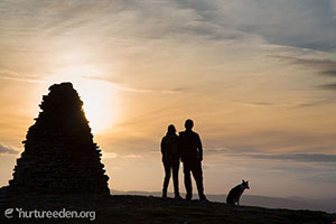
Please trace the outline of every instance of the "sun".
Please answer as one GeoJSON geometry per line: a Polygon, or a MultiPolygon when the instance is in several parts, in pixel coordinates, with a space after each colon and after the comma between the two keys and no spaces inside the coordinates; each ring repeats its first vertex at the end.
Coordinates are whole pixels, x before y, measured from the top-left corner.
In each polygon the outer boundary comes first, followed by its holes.
{"type": "Polygon", "coordinates": [[[56,75],[48,81],[52,83],[71,82],[78,93],[80,97],[83,102],[83,108],[85,115],[94,134],[100,133],[112,127],[117,119],[116,97],[115,92],[112,85],[105,81],[82,77],[77,75],[79,73],[70,74],[63,71],[62,76],[56,75]]]}
{"type": "MultiPolygon", "coordinates": [[[[83,109],[87,119],[88,119],[91,128],[94,133],[98,133],[103,131],[111,127],[116,120],[116,111],[114,101],[115,103],[115,96],[112,89],[101,81],[92,81],[88,82],[86,81],[82,81],[78,84],[77,90],[83,102],[83,109]]],[[[77,85],[74,83],[75,89],[77,85]]]]}

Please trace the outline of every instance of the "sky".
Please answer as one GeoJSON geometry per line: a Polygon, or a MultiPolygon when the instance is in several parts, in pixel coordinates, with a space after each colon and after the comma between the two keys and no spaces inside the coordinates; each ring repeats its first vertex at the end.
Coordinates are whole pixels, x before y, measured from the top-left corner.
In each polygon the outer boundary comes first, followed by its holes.
{"type": "MultiPolygon", "coordinates": [[[[336,196],[336,94],[336,0],[330,0],[166,0],[113,0],[61,0],[53,1],[31,0],[2,0],[0,7],[0,186],[7,185],[18,158],[24,149],[21,143],[39,111],[38,106],[50,85],[71,80],[84,102],[84,110],[92,128],[96,140],[103,152],[103,160],[110,180],[109,185],[111,189],[126,191],[162,191],[163,171],[159,146],[169,124],[174,124],[179,131],[183,130],[184,121],[189,117],[195,121],[195,131],[200,134],[204,147],[204,158],[203,162],[205,193],[224,194],[244,179],[249,179],[251,188],[247,194],[284,197],[330,198],[336,196]]],[[[182,168],[180,174],[180,190],[184,192],[182,168]]]]}

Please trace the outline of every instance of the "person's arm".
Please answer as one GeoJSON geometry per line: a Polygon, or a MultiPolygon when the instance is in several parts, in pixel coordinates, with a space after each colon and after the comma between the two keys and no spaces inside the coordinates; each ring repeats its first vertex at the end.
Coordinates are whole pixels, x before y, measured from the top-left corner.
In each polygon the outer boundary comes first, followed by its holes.
{"type": "Polygon", "coordinates": [[[162,157],[164,154],[164,143],[163,145],[164,141],[164,138],[162,138],[160,146],[162,157]]]}
{"type": "Polygon", "coordinates": [[[185,136],[183,132],[180,132],[179,135],[179,152],[182,163],[183,161],[184,163],[186,155],[185,154],[185,136]]]}
{"type": "Polygon", "coordinates": [[[165,146],[164,141],[165,143],[165,139],[164,137],[161,141],[161,145],[160,145],[162,157],[162,161],[165,162],[166,160],[166,153],[165,146]]]}
{"type": "Polygon", "coordinates": [[[199,157],[199,161],[202,161],[203,159],[203,149],[201,140],[198,134],[197,135],[197,145],[199,157]]]}
{"type": "Polygon", "coordinates": [[[181,147],[182,149],[181,144],[181,140],[180,136],[177,136],[177,146],[179,161],[182,157],[181,152],[181,147]]]}

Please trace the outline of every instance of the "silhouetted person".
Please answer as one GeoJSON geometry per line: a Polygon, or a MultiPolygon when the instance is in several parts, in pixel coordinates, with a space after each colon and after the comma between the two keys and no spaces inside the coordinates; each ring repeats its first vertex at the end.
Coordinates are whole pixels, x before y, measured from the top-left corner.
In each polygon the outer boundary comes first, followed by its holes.
{"type": "Polygon", "coordinates": [[[184,171],[186,193],[186,200],[191,200],[192,196],[192,188],[190,172],[192,172],[194,178],[197,186],[199,197],[202,202],[207,200],[204,194],[203,182],[202,171],[201,161],[203,160],[203,150],[201,141],[199,135],[192,130],[194,124],[192,120],[188,119],[185,123],[186,130],[184,132],[180,132],[180,144],[181,158],[183,163],[184,171]]]}
{"type": "Polygon", "coordinates": [[[173,174],[174,191],[176,199],[180,199],[178,183],[178,174],[180,162],[179,143],[179,138],[176,134],[176,130],[174,126],[175,125],[169,125],[168,130],[166,136],[164,136],[161,142],[161,146],[162,160],[164,167],[165,171],[165,175],[162,192],[162,197],[167,197],[167,190],[171,174],[171,170],[173,174]]]}

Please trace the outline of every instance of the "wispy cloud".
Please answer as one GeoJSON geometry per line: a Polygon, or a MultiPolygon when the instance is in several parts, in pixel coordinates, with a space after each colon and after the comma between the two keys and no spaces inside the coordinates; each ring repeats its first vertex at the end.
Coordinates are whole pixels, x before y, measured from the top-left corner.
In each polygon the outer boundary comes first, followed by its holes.
{"type": "Polygon", "coordinates": [[[179,89],[167,90],[163,90],[149,89],[135,88],[127,86],[125,86],[118,84],[113,85],[118,89],[124,91],[140,93],[151,93],[168,94],[177,94],[181,92],[179,89]]]}
{"type": "MultiPolygon", "coordinates": [[[[285,56],[273,55],[272,57],[278,58],[285,61],[290,63],[296,65],[308,66],[312,68],[317,69],[316,74],[322,77],[323,76],[330,78],[325,80],[327,82],[332,82],[332,83],[321,85],[317,85],[316,87],[328,90],[334,90],[336,89],[334,81],[335,81],[336,73],[336,61],[331,59],[325,58],[303,58],[292,56],[285,56]]],[[[324,102],[328,102],[326,100],[322,101],[315,101],[315,103],[311,104],[312,103],[304,104],[302,105],[304,106],[308,105],[309,106],[319,104],[324,102]]]]}
{"type": "Polygon", "coordinates": [[[222,147],[220,148],[206,148],[205,151],[208,154],[225,154],[226,156],[237,157],[244,157],[263,160],[272,160],[287,161],[287,160],[299,162],[320,163],[336,163],[336,154],[309,153],[283,153],[257,152],[256,150],[250,149],[242,150],[234,148],[222,147]]]}
{"type": "Polygon", "coordinates": [[[132,154],[121,155],[117,153],[113,152],[104,152],[103,151],[102,158],[106,160],[111,159],[121,158],[130,159],[137,159],[142,158],[144,157],[138,154],[136,154],[130,153],[132,154]]]}
{"type": "Polygon", "coordinates": [[[2,144],[0,144],[0,154],[12,154],[14,155],[19,153],[20,152],[16,149],[12,147],[7,146],[2,144]]]}
{"type": "Polygon", "coordinates": [[[204,151],[208,154],[213,154],[224,153],[228,153],[232,152],[232,150],[226,147],[221,147],[217,148],[205,148],[204,151]]]}
{"type": "Polygon", "coordinates": [[[117,153],[113,152],[103,152],[102,154],[102,158],[105,159],[113,159],[118,157],[119,155],[117,153]]]}
{"type": "Polygon", "coordinates": [[[248,103],[240,102],[236,102],[238,103],[234,103],[234,104],[242,106],[253,107],[265,107],[274,105],[274,104],[266,102],[254,102],[248,103]]]}
{"type": "Polygon", "coordinates": [[[330,171],[326,170],[328,171],[323,171],[316,173],[314,173],[302,179],[308,182],[326,183],[329,183],[336,184],[336,176],[335,172],[336,170],[330,171]]]}
{"type": "Polygon", "coordinates": [[[138,93],[150,93],[169,94],[177,94],[181,93],[183,89],[182,88],[168,89],[152,89],[142,88],[132,87],[124,84],[118,81],[110,79],[111,78],[94,77],[88,76],[84,76],[85,78],[97,80],[104,81],[111,84],[115,88],[119,90],[124,91],[138,93]]]}
{"type": "Polygon", "coordinates": [[[284,161],[288,160],[300,162],[304,162],[323,163],[336,163],[336,154],[312,154],[295,153],[291,154],[255,154],[241,155],[243,156],[252,158],[256,159],[269,160],[280,160],[284,161]]]}
{"type": "MultiPolygon", "coordinates": [[[[326,58],[305,58],[296,56],[286,55],[288,56],[280,55],[270,55],[270,57],[278,58],[279,59],[297,65],[312,66],[316,67],[317,66],[322,69],[335,68],[336,68],[336,61],[326,58]]],[[[329,70],[325,71],[322,72],[328,72],[329,70]]]]}
{"type": "Polygon", "coordinates": [[[325,99],[321,100],[314,100],[303,102],[298,102],[294,104],[294,107],[299,108],[303,108],[317,106],[333,103],[335,102],[335,99],[325,99]]]}
{"type": "MultiPolygon", "coordinates": [[[[249,103],[239,102],[234,103],[235,105],[248,107],[255,108],[272,107],[276,107],[295,108],[302,108],[318,106],[327,104],[334,103],[336,100],[333,98],[324,98],[326,99],[321,99],[307,100],[295,102],[283,103],[278,103],[258,102],[253,102],[249,103]]],[[[329,85],[323,85],[320,87],[327,89],[333,89],[333,84],[329,85]]]]}
{"type": "Polygon", "coordinates": [[[331,84],[321,85],[320,86],[321,88],[329,90],[336,90],[336,83],[331,84]]]}
{"type": "Polygon", "coordinates": [[[123,156],[126,158],[132,159],[136,159],[143,158],[143,156],[136,154],[130,154],[123,156]]]}
{"type": "Polygon", "coordinates": [[[32,26],[24,27],[21,21],[22,31],[15,34],[33,35],[36,30],[44,29],[52,36],[56,36],[63,32],[68,33],[74,30],[81,30],[81,28],[95,26],[104,31],[111,29],[109,25],[122,25],[118,28],[120,33],[137,34],[147,38],[159,37],[187,33],[197,36],[214,39],[241,39],[242,33],[250,33],[261,37],[272,44],[327,50],[335,48],[335,37],[336,31],[332,28],[335,21],[335,4],[333,0],[322,0],[318,2],[311,0],[300,0],[294,1],[288,0],[280,1],[274,0],[262,1],[256,0],[228,2],[219,0],[209,1],[197,0],[193,1],[185,0],[161,1],[146,0],[142,1],[125,1],[119,0],[111,2],[107,1],[74,0],[58,3],[36,1],[32,0],[28,3],[22,2],[15,4],[9,1],[1,3],[1,7],[11,9],[3,13],[3,17],[12,16],[11,12],[15,10],[20,19],[32,26]],[[37,14],[42,19],[38,20],[25,19],[37,14]],[[32,23],[38,21],[39,27],[32,23]]]}
{"type": "Polygon", "coordinates": [[[274,0],[264,1],[251,0],[249,1],[237,1],[233,2],[219,1],[178,1],[182,7],[189,8],[201,15],[203,20],[228,28],[228,27],[248,33],[253,33],[260,36],[269,42],[273,44],[315,49],[322,50],[332,50],[336,46],[334,41],[336,34],[335,30],[331,31],[332,24],[335,20],[334,11],[330,10],[335,5],[333,0],[322,0],[318,2],[311,0],[308,1],[304,0],[291,1],[291,0],[278,1],[274,0]],[[320,33],[326,34],[322,39],[320,33]]]}
{"type": "Polygon", "coordinates": [[[22,82],[37,83],[41,83],[44,81],[40,79],[42,78],[36,75],[29,75],[19,74],[14,72],[3,70],[1,71],[0,72],[0,79],[16,81],[22,82]]]}
{"type": "MultiPolygon", "coordinates": [[[[323,75],[326,75],[331,77],[335,77],[336,79],[336,70],[330,70],[322,72],[323,75]]],[[[335,69],[336,67],[336,61],[335,63],[335,69]]]]}

